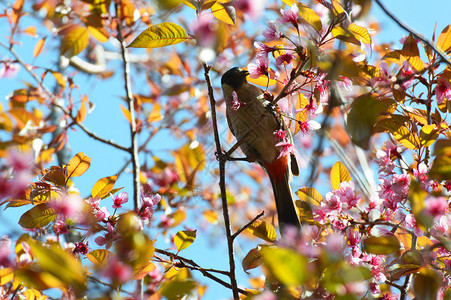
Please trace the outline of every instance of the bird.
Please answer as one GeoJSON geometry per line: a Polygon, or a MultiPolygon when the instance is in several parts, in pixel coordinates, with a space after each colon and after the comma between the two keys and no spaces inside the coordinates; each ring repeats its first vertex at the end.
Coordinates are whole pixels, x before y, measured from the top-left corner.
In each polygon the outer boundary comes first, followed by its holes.
{"type": "Polygon", "coordinates": [[[247,81],[248,71],[237,67],[233,67],[224,73],[221,79],[221,85],[226,106],[226,118],[230,130],[240,144],[240,148],[245,155],[247,161],[258,163],[268,175],[273,189],[280,231],[282,232],[287,225],[299,228],[300,222],[293,195],[290,185],[292,175],[299,176],[299,170],[295,155],[291,153],[281,156],[281,147],[276,145],[284,139],[274,133],[280,130],[284,131],[288,140],[292,145],[292,136],[282,117],[275,110],[271,102],[266,99],[264,91],[247,81]]]}

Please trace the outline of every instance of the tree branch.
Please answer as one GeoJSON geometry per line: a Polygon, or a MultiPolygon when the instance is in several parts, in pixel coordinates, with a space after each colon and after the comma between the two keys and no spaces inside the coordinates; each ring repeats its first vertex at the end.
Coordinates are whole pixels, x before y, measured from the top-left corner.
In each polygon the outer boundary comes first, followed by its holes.
{"type": "Polygon", "coordinates": [[[375,1],[388,17],[390,18],[403,29],[410,33],[417,39],[421,41],[429,47],[436,53],[437,53],[442,60],[444,62],[450,66],[451,66],[451,61],[438,49],[428,40],[420,34],[416,32],[406,24],[400,20],[395,16],[382,4],[380,0],[375,0],[375,1]]]}
{"type": "MultiPolygon", "coordinates": [[[[223,156],[220,156],[219,157],[219,173],[220,179],[219,183],[221,194],[222,207],[223,211],[224,223],[226,234],[228,247],[229,261],[229,265],[230,269],[229,274],[233,296],[235,300],[239,299],[238,289],[235,272],[235,265],[233,245],[233,239],[231,233],[231,227],[228,209],[225,181],[225,165],[226,161],[223,156]]],[[[214,98],[212,85],[209,73],[211,67],[203,63],[204,71],[204,75],[206,80],[210,102],[212,117],[214,136],[216,147],[216,152],[220,155],[222,153],[218,130],[216,112],[216,102],[214,98]]]]}
{"type": "Polygon", "coordinates": [[[232,239],[234,239],[246,229],[253,223],[257,220],[264,215],[264,211],[263,211],[255,217],[249,222],[232,235],[232,239]]]}

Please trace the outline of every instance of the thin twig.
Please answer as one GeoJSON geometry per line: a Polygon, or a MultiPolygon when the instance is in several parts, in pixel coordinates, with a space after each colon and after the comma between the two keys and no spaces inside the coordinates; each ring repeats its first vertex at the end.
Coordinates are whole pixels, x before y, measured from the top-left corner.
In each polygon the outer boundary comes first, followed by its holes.
{"type": "Polygon", "coordinates": [[[264,215],[264,211],[263,211],[259,214],[249,222],[232,235],[232,239],[234,239],[240,234],[257,220],[264,215]]]}
{"type": "MultiPolygon", "coordinates": [[[[407,296],[410,285],[411,280],[412,278],[412,274],[408,274],[406,277],[401,289],[400,290],[401,294],[400,295],[400,300],[405,300],[407,296]]],[[[416,249],[417,240],[417,236],[414,234],[413,233],[412,238],[411,249],[416,249]]]]}
{"type": "Polygon", "coordinates": [[[380,0],[375,0],[375,1],[388,17],[389,17],[402,28],[413,35],[415,38],[421,41],[429,47],[436,53],[437,53],[442,60],[444,62],[451,66],[451,61],[438,49],[428,40],[420,34],[416,32],[406,24],[400,20],[395,16],[382,4],[380,0]]]}
{"type": "MultiPolygon", "coordinates": [[[[132,159],[133,173],[133,192],[134,206],[137,210],[140,206],[140,184],[139,180],[140,166],[138,154],[137,131],[136,121],[135,102],[133,94],[131,90],[131,86],[130,65],[128,59],[128,54],[125,41],[123,37],[121,20],[118,20],[117,25],[117,30],[118,34],[117,38],[120,43],[121,47],[121,51],[123,63],[123,73],[127,103],[130,114],[130,122],[131,146],[129,150],[132,159]]],[[[116,12],[119,16],[119,3],[115,3],[116,12]]]]}
{"type": "Polygon", "coordinates": [[[235,262],[234,258],[233,241],[231,233],[231,227],[228,209],[226,189],[225,182],[225,165],[226,161],[221,154],[222,153],[218,130],[216,112],[216,102],[214,98],[212,85],[209,73],[211,67],[203,63],[204,70],[204,74],[208,88],[208,93],[211,107],[214,136],[216,147],[216,151],[219,156],[219,173],[220,179],[219,183],[221,195],[222,208],[223,210],[224,224],[226,233],[228,249],[230,273],[229,275],[231,283],[233,296],[235,300],[239,299],[238,287],[237,284],[235,270],[235,262]]]}

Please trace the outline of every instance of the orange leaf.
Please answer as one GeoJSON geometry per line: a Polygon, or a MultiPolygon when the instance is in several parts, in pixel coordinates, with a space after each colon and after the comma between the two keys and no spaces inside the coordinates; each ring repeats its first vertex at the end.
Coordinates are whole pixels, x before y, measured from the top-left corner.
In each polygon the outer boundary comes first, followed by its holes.
{"type": "Polygon", "coordinates": [[[128,121],[130,124],[131,122],[131,118],[130,111],[122,105],[120,103],[120,107],[123,114],[128,121]]]}
{"type": "Polygon", "coordinates": [[[91,159],[82,152],[78,152],[69,162],[67,168],[67,178],[76,177],[81,175],[86,172],[90,165],[91,159]]]}
{"type": "Polygon", "coordinates": [[[41,52],[43,48],[46,38],[45,36],[44,38],[40,39],[36,44],[34,48],[33,55],[36,58],[41,52]]]}
{"type": "Polygon", "coordinates": [[[155,122],[159,121],[163,119],[163,115],[161,113],[161,108],[160,104],[159,104],[155,102],[153,106],[152,112],[149,114],[148,119],[147,119],[149,123],[155,122]]]}
{"type": "Polygon", "coordinates": [[[259,252],[259,247],[251,249],[248,253],[247,253],[242,262],[242,266],[244,271],[250,270],[255,268],[259,266],[263,263],[261,255],[259,252]]]}
{"type": "Polygon", "coordinates": [[[27,27],[25,30],[24,28],[24,33],[28,34],[29,36],[36,37],[36,34],[37,30],[35,26],[31,26],[27,27]]]}
{"type": "Polygon", "coordinates": [[[101,198],[101,199],[109,195],[109,194],[113,188],[116,181],[118,177],[118,173],[116,175],[105,177],[101,179],[96,182],[92,189],[91,194],[93,198],[101,198]]]}
{"type": "Polygon", "coordinates": [[[85,102],[87,102],[87,96],[85,95],[82,100],[82,102],[79,111],[78,111],[75,119],[76,123],[81,124],[84,120],[86,116],[87,112],[87,111],[86,107],[85,102]]]}
{"type": "Polygon", "coordinates": [[[77,55],[84,50],[87,46],[89,42],[89,37],[88,30],[84,27],[77,27],[66,34],[63,38],[61,42],[60,49],[61,54],[67,57],[71,57],[77,55]]]}
{"type": "Polygon", "coordinates": [[[109,259],[115,255],[110,251],[105,249],[97,249],[90,252],[86,255],[89,260],[95,265],[100,266],[105,265],[107,262],[108,264],[109,259]]]}
{"type": "Polygon", "coordinates": [[[10,267],[8,268],[4,268],[0,269],[0,286],[2,286],[14,279],[14,269],[10,267]]]}
{"type": "Polygon", "coordinates": [[[445,52],[449,52],[451,49],[451,26],[449,25],[445,27],[439,36],[437,40],[437,46],[445,52]]]}
{"type": "Polygon", "coordinates": [[[133,278],[134,280],[138,280],[144,278],[148,273],[152,272],[156,268],[154,264],[151,262],[149,261],[143,265],[139,265],[134,268],[133,273],[133,278]]]}

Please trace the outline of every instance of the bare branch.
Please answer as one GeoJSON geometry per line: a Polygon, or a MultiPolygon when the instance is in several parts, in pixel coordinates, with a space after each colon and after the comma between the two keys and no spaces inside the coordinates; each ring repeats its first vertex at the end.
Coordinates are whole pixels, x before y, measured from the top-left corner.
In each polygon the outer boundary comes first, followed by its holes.
{"type": "Polygon", "coordinates": [[[249,222],[245,225],[232,235],[232,239],[234,239],[242,232],[246,229],[253,223],[257,220],[264,215],[264,211],[263,211],[255,217],[249,222]]]}

